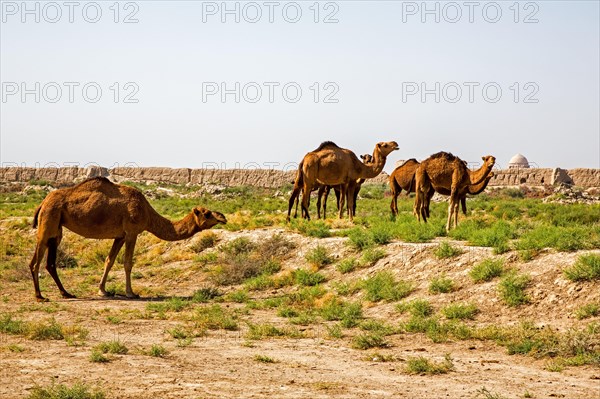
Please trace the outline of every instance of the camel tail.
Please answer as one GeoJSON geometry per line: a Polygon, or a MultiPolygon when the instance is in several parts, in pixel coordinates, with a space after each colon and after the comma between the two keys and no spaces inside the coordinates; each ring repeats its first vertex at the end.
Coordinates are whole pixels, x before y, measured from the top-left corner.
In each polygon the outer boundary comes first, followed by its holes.
{"type": "Polygon", "coordinates": [[[40,207],[39,205],[35,211],[32,226],[33,228],[37,228],[38,226],[38,219],[41,208],[41,204],[40,207]]]}

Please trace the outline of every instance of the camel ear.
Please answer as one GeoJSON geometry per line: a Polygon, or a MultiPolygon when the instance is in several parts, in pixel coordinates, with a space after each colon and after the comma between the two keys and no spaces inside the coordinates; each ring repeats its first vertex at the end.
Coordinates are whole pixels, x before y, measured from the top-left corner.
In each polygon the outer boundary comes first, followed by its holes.
{"type": "Polygon", "coordinates": [[[197,217],[200,213],[200,212],[197,208],[195,208],[194,207],[193,212],[197,217]]]}
{"type": "Polygon", "coordinates": [[[204,216],[204,217],[208,218],[212,216],[212,215],[211,211],[207,209],[203,209],[202,212],[202,213],[204,216]]]}
{"type": "Polygon", "coordinates": [[[484,155],[482,158],[483,161],[486,161],[486,157],[484,155]]]}

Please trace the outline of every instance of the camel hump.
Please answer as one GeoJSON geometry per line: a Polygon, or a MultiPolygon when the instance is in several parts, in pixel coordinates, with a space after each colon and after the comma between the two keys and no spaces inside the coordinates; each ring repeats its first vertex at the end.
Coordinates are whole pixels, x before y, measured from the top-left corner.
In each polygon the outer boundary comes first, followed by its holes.
{"type": "Polygon", "coordinates": [[[429,157],[431,159],[436,159],[443,158],[448,161],[450,161],[450,162],[455,160],[459,158],[457,157],[451,153],[442,151],[439,152],[434,154],[429,157]]]}
{"type": "Polygon", "coordinates": [[[332,148],[330,147],[336,148],[340,148],[338,145],[331,141],[325,141],[321,143],[318,148],[313,151],[314,152],[320,151],[326,148],[332,148]]]}
{"type": "Polygon", "coordinates": [[[399,166],[395,169],[397,169],[401,167],[410,163],[418,163],[418,161],[414,158],[410,158],[412,159],[409,159],[405,161],[399,166]]]}
{"type": "Polygon", "coordinates": [[[108,184],[109,185],[114,186],[115,184],[105,177],[93,177],[85,180],[75,186],[76,187],[80,187],[86,185],[95,185],[93,186],[100,185],[104,185],[108,184]]]}

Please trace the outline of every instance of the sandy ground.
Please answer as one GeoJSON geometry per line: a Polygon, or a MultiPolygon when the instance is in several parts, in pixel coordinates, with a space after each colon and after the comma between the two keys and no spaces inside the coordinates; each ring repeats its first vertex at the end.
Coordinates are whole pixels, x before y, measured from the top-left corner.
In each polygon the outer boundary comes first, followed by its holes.
{"type": "MultiPolygon", "coordinates": [[[[23,312],[23,306],[33,305],[31,287],[22,283],[2,284],[2,294],[11,298],[0,304],[0,313],[14,312],[29,320],[54,318],[63,325],[78,324],[91,331],[83,346],[70,346],[64,341],[34,341],[18,336],[0,334],[0,398],[22,398],[36,384],[47,385],[53,382],[70,384],[80,381],[102,388],[109,398],[369,398],[389,397],[410,398],[489,398],[494,396],[508,398],[600,398],[600,368],[591,366],[570,367],[561,372],[545,371],[546,359],[507,354],[506,349],[491,342],[471,340],[435,344],[421,334],[397,334],[389,337],[390,348],[363,351],[351,348],[348,338],[330,339],[323,325],[302,326],[305,338],[273,338],[251,341],[244,338],[248,327],[242,321],[285,323],[273,310],[254,310],[242,317],[239,331],[209,331],[207,336],[195,338],[189,346],[182,347],[166,332],[181,322],[176,320],[126,318],[119,324],[107,323],[106,314],[119,314],[122,310],[145,312],[148,300],[83,298],[70,300],[60,299],[56,288],[49,284],[45,294],[60,306],[57,312],[48,315],[42,306],[23,312]],[[431,376],[407,375],[404,370],[406,358],[420,356],[441,361],[447,353],[451,354],[456,369],[447,374],[431,376]],[[92,346],[111,340],[119,340],[129,348],[129,354],[113,355],[110,363],[92,363],[89,359],[92,346]],[[162,344],[169,352],[164,358],[147,356],[141,352],[154,344],[162,344]],[[368,359],[373,352],[397,357],[393,362],[376,362],[368,359]],[[275,363],[261,363],[254,359],[256,355],[270,356],[275,363]],[[26,350],[18,354],[7,349],[12,344],[19,344],[26,350]]],[[[528,319],[563,331],[579,323],[572,315],[573,310],[585,303],[600,301],[600,283],[575,284],[563,279],[561,269],[575,261],[577,254],[547,252],[527,264],[519,264],[513,254],[504,254],[508,264],[531,274],[534,283],[530,289],[532,304],[511,310],[498,302],[494,283],[473,285],[467,274],[472,265],[490,255],[489,249],[465,248],[466,253],[451,261],[438,261],[431,253],[432,244],[407,244],[394,242],[385,247],[388,256],[372,267],[342,276],[332,267],[322,271],[332,280],[341,281],[363,277],[384,269],[415,281],[419,289],[410,297],[428,297],[437,307],[451,302],[469,300],[477,303],[481,310],[475,322],[505,324],[528,319]],[[429,297],[426,290],[429,278],[444,271],[462,287],[457,292],[429,297]]],[[[341,238],[313,239],[286,232],[299,245],[297,252],[286,263],[285,268],[297,267],[307,250],[318,243],[328,246],[335,255],[341,257],[348,251],[341,238]]],[[[401,319],[392,304],[379,303],[365,305],[365,316],[382,318],[393,324],[401,319]]],[[[169,295],[190,295],[197,287],[197,279],[193,278],[172,285],[169,295]]],[[[224,241],[243,235],[258,239],[274,234],[275,228],[249,232],[219,233],[224,241]]],[[[113,269],[117,280],[123,278],[122,266],[118,265],[113,269]]],[[[135,285],[159,284],[152,281],[140,280],[135,285]]],[[[224,302],[223,306],[238,307],[243,305],[224,302]]]]}

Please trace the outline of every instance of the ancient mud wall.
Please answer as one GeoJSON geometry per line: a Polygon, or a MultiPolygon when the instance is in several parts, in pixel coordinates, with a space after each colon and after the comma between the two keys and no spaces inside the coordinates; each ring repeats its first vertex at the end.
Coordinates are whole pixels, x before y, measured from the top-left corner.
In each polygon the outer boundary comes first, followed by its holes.
{"type": "MultiPolygon", "coordinates": [[[[139,167],[135,168],[121,167],[110,169],[99,167],[80,168],[76,167],[42,168],[14,167],[0,168],[0,182],[11,183],[49,182],[60,185],[70,185],[91,177],[102,176],[107,177],[117,182],[132,181],[152,183],[181,184],[201,185],[206,184],[217,184],[231,187],[244,185],[269,188],[277,188],[290,183],[295,179],[296,170],[289,171],[256,169],[245,170],[239,169],[202,169],[147,167],[139,167]]],[[[581,168],[569,170],[536,168],[528,169],[494,170],[495,175],[490,182],[490,186],[514,186],[523,184],[533,186],[550,185],[562,182],[586,188],[591,187],[600,187],[600,169],[585,169],[581,168]]],[[[367,181],[374,183],[387,183],[388,178],[387,174],[383,173],[376,178],[367,181]]]]}

